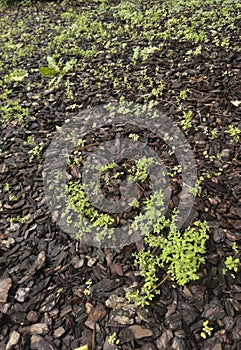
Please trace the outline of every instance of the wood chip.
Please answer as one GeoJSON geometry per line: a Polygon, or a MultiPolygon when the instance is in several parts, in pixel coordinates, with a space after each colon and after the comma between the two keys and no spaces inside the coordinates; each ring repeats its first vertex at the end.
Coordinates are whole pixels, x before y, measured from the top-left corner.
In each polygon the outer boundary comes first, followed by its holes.
{"type": "Polygon", "coordinates": [[[11,288],[12,284],[12,280],[9,278],[2,278],[4,279],[0,279],[0,302],[5,303],[7,301],[9,289],[11,288]]]}
{"type": "Polygon", "coordinates": [[[21,333],[40,334],[38,335],[46,334],[48,331],[48,326],[44,323],[37,323],[30,326],[22,327],[20,331],[21,331],[21,333]]]}
{"type": "Polygon", "coordinates": [[[14,331],[13,331],[10,336],[9,340],[6,346],[6,350],[8,350],[12,349],[14,345],[17,345],[20,339],[20,334],[18,332],[14,331]]]}
{"type": "Polygon", "coordinates": [[[153,334],[152,330],[145,328],[144,328],[139,325],[133,325],[129,327],[129,328],[132,332],[134,336],[135,339],[141,339],[146,337],[150,337],[154,335],[153,334]]]}

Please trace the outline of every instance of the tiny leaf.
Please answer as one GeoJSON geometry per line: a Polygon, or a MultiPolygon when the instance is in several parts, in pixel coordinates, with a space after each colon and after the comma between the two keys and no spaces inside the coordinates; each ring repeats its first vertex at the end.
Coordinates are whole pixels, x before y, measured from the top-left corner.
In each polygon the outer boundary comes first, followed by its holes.
{"type": "Polygon", "coordinates": [[[48,67],[56,71],[57,72],[59,72],[59,68],[56,63],[56,61],[51,57],[49,56],[47,57],[48,67]]]}
{"type": "Polygon", "coordinates": [[[50,78],[57,74],[56,70],[52,68],[46,67],[41,67],[40,66],[39,71],[43,76],[50,78]]]}

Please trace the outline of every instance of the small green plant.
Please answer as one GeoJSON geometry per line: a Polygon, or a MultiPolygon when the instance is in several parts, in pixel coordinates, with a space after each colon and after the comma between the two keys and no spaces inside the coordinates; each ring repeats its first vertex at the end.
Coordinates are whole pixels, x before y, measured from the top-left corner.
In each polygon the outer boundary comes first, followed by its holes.
{"type": "Polygon", "coordinates": [[[238,271],[238,267],[240,262],[239,258],[234,259],[232,256],[228,256],[230,257],[227,257],[225,261],[225,265],[227,269],[232,270],[236,272],[238,271]]]}
{"type": "Polygon", "coordinates": [[[118,340],[117,337],[117,333],[115,332],[113,332],[112,335],[110,335],[108,339],[108,343],[113,344],[114,344],[118,345],[120,342],[119,338],[118,340]]]}
{"type": "Polygon", "coordinates": [[[19,99],[15,100],[12,100],[8,99],[6,105],[1,106],[0,109],[0,117],[3,122],[3,123],[7,123],[11,121],[17,121],[21,123],[25,121],[29,114],[28,109],[20,106],[20,101],[19,99]]]}
{"type": "Polygon", "coordinates": [[[85,286],[86,286],[84,290],[84,295],[87,296],[91,296],[92,294],[91,288],[92,284],[92,280],[90,279],[86,281],[85,286]]]}
{"type": "Polygon", "coordinates": [[[24,145],[30,145],[35,146],[36,145],[34,140],[33,136],[28,136],[26,141],[23,142],[24,145]]]}
{"type": "Polygon", "coordinates": [[[60,171],[58,171],[55,176],[55,179],[59,180],[60,179],[63,177],[63,173],[60,171]]]}
{"type": "Polygon", "coordinates": [[[203,339],[206,339],[208,334],[209,337],[210,335],[211,337],[211,332],[213,329],[212,327],[208,326],[209,322],[208,320],[207,320],[203,322],[203,325],[202,330],[200,334],[203,339]]]}
{"type": "Polygon", "coordinates": [[[232,243],[232,248],[235,253],[237,254],[239,251],[237,245],[237,243],[235,242],[232,243]]]}
{"type": "MultiPolygon", "coordinates": [[[[44,77],[51,78],[49,85],[50,89],[51,90],[60,83],[65,74],[72,70],[75,65],[77,61],[76,59],[70,59],[72,60],[66,62],[62,68],[58,67],[63,63],[60,59],[59,66],[56,62],[53,57],[48,56],[47,58],[48,66],[42,67],[39,68],[39,71],[44,77]]],[[[71,94],[70,90],[69,91],[68,88],[70,89],[70,86],[67,82],[67,89],[67,93],[71,94]]]]}
{"type": "Polygon", "coordinates": [[[18,199],[19,198],[15,195],[11,194],[9,194],[9,201],[17,201],[18,199]]]}
{"type": "Polygon", "coordinates": [[[31,214],[28,214],[22,217],[19,215],[13,218],[15,219],[12,221],[17,222],[18,222],[22,224],[24,224],[28,222],[31,217],[31,214]]]}
{"type": "Polygon", "coordinates": [[[139,202],[136,198],[134,199],[133,200],[130,204],[131,207],[138,208],[140,204],[139,203],[139,202]]]}
{"type": "Polygon", "coordinates": [[[189,112],[183,112],[183,116],[181,122],[182,129],[185,131],[191,128],[192,126],[191,118],[192,114],[192,111],[187,111],[189,112]]]}
{"type": "Polygon", "coordinates": [[[188,190],[188,192],[194,195],[195,196],[199,196],[201,195],[201,191],[202,189],[201,184],[204,180],[204,176],[202,174],[197,180],[195,185],[194,187],[190,187],[188,190]]]}
{"type": "Polygon", "coordinates": [[[229,125],[229,129],[226,131],[231,137],[231,142],[237,142],[239,141],[240,133],[241,135],[241,130],[237,127],[235,127],[231,125],[229,125]]]}
{"type": "Polygon", "coordinates": [[[184,100],[186,100],[188,96],[189,90],[190,89],[183,89],[185,90],[181,90],[180,93],[180,98],[184,100]]]}
{"type": "Polygon", "coordinates": [[[218,133],[219,133],[217,129],[215,128],[211,130],[211,137],[212,139],[216,139],[218,137],[218,133]]]}
{"type": "Polygon", "coordinates": [[[157,274],[160,270],[166,269],[168,275],[164,278],[170,278],[176,281],[179,285],[184,285],[190,281],[198,279],[197,272],[200,264],[204,262],[203,254],[206,252],[205,244],[208,238],[207,232],[208,228],[207,223],[198,221],[194,222],[192,227],[188,227],[182,234],[177,228],[175,222],[177,214],[175,211],[172,219],[166,219],[163,213],[163,195],[160,190],[145,201],[145,215],[141,214],[135,218],[132,227],[138,226],[140,232],[144,237],[145,248],[134,254],[135,258],[135,264],[140,267],[140,275],[144,278],[144,282],[141,288],[132,293],[127,293],[126,297],[130,302],[134,301],[136,305],[142,307],[149,304],[156,294],[160,292],[157,288],[159,286],[157,274]],[[153,253],[157,250],[159,251],[158,256],[153,253]],[[163,233],[164,231],[169,231],[165,236],[163,233]]]}
{"type": "Polygon", "coordinates": [[[31,163],[35,157],[40,157],[40,154],[43,148],[44,144],[44,142],[41,142],[37,145],[36,145],[30,150],[28,152],[30,155],[29,162],[31,163]]]}
{"type": "Polygon", "coordinates": [[[136,64],[138,59],[139,59],[140,55],[140,46],[136,46],[138,47],[135,47],[133,51],[133,55],[131,60],[134,66],[136,64]]]}
{"type": "Polygon", "coordinates": [[[148,168],[153,164],[153,160],[152,158],[148,158],[144,157],[134,163],[136,164],[128,171],[132,174],[129,175],[129,180],[136,182],[139,181],[143,182],[147,179],[148,175],[148,168]]]}
{"type": "Polygon", "coordinates": [[[101,239],[108,236],[109,238],[113,233],[113,229],[109,227],[113,224],[114,220],[109,214],[99,213],[97,209],[93,206],[92,206],[87,197],[85,191],[85,186],[78,182],[69,181],[66,187],[66,191],[68,195],[68,203],[66,212],[61,215],[66,218],[68,223],[72,223],[72,219],[69,215],[70,210],[73,209],[78,215],[79,221],[75,222],[75,226],[79,229],[78,230],[77,238],[81,238],[86,232],[92,232],[93,229],[98,232],[98,238],[101,239]]]}
{"type": "Polygon", "coordinates": [[[181,165],[176,165],[178,166],[174,166],[172,170],[172,172],[168,172],[168,174],[171,178],[172,177],[176,176],[181,173],[181,169],[182,169],[181,165]]]}
{"type": "Polygon", "coordinates": [[[130,135],[129,133],[129,138],[133,139],[134,141],[138,141],[139,137],[139,135],[132,133],[130,135]]]}
{"type": "Polygon", "coordinates": [[[105,172],[110,169],[113,169],[117,167],[117,165],[114,161],[106,165],[100,166],[92,166],[93,169],[96,169],[102,171],[100,172],[105,172]]]}
{"type": "Polygon", "coordinates": [[[26,141],[23,142],[24,145],[30,146],[32,147],[28,152],[30,156],[29,161],[31,163],[35,157],[40,157],[40,154],[44,146],[44,142],[42,141],[38,144],[36,144],[36,143],[33,136],[31,135],[32,136],[28,136],[26,141]]]}
{"type": "Polygon", "coordinates": [[[4,186],[4,190],[7,192],[11,191],[10,190],[10,186],[8,182],[6,182],[4,186]]]}
{"type": "Polygon", "coordinates": [[[70,83],[69,79],[68,79],[65,84],[66,88],[66,97],[69,99],[73,100],[74,98],[73,92],[71,88],[71,85],[74,85],[70,83]]]}
{"type": "Polygon", "coordinates": [[[10,84],[12,82],[21,82],[28,76],[28,72],[24,69],[15,69],[9,74],[4,76],[4,81],[8,84],[10,84]]]}
{"type": "Polygon", "coordinates": [[[163,96],[162,95],[164,88],[165,87],[163,82],[161,81],[157,87],[152,89],[151,94],[152,96],[157,97],[163,96]]]}

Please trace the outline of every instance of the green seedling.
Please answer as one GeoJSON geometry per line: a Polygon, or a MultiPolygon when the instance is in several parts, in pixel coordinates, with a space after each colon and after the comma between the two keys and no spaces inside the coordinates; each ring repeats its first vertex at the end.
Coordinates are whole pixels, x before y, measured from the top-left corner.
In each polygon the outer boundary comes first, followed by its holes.
{"type": "Polygon", "coordinates": [[[227,269],[236,272],[238,271],[238,267],[240,263],[240,262],[239,258],[234,259],[232,256],[228,256],[230,257],[227,257],[225,261],[225,265],[227,269]]]}
{"type": "Polygon", "coordinates": [[[207,320],[203,322],[203,326],[201,334],[200,334],[203,339],[206,339],[208,334],[209,337],[210,335],[211,337],[211,333],[213,329],[212,327],[208,326],[209,322],[208,320],[207,320]]]}
{"type": "MultiPolygon", "coordinates": [[[[47,58],[48,66],[42,67],[39,68],[39,71],[44,77],[51,78],[49,85],[51,91],[55,87],[59,84],[62,79],[69,71],[73,70],[74,67],[77,61],[76,59],[71,59],[73,60],[67,61],[60,69],[61,61],[60,59],[59,66],[56,62],[53,57],[48,56],[47,58]]],[[[67,93],[71,94],[70,93],[70,86],[71,85],[67,84],[67,93]]]]}
{"type": "Polygon", "coordinates": [[[91,288],[92,284],[92,280],[90,279],[86,281],[85,286],[86,286],[84,290],[84,295],[87,296],[91,296],[92,294],[91,288]]]}
{"type": "Polygon", "coordinates": [[[108,343],[113,344],[119,345],[118,344],[121,342],[119,341],[121,340],[117,339],[117,335],[116,332],[113,332],[112,335],[110,335],[108,339],[108,343]]]}
{"type": "Polygon", "coordinates": [[[238,142],[240,137],[241,131],[238,127],[235,127],[231,125],[229,125],[229,129],[226,131],[231,137],[231,142],[238,142]]]}
{"type": "Polygon", "coordinates": [[[198,279],[197,272],[200,266],[204,261],[204,255],[206,251],[205,244],[208,238],[207,232],[208,226],[206,222],[196,221],[192,227],[188,227],[182,234],[176,227],[175,220],[178,213],[174,213],[172,219],[166,219],[163,213],[164,196],[160,190],[149,197],[145,202],[145,214],[141,214],[136,217],[132,225],[133,228],[138,227],[139,231],[144,238],[145,248],[134,254],[135,258],[135,264],[140,267],[140,273],[144,280],[142,287],[132,293],[127,293],[126,297],[130,302],[134,302],[138,306],[142,306],[148,305],[155,295],[160,293],[157,287],[159,286],[157,274],[160,270],[166,269],[168,278],[175,280],[180,285],[184,285],[190,281],[198,279]],[[156,250],[159,251],[158,256],[152,253],[156,250]],[[164,230],[168,232],[166,236],[162,235],[164,230]]]}
{"type": "Polygon", "coordinates": [[[192,111],[187,111],[189,112],[183,112],[183,116],[181,121],[181,125],[183,130],[186,131],[192,127],[191,117],[192,115],[192,111]]]}

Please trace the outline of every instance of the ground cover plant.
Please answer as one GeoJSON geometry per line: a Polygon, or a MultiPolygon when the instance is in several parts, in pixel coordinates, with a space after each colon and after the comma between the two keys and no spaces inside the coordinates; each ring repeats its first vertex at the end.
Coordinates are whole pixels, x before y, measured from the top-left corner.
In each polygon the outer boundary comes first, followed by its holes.
{"type": "MultiPolygon", "coordinates": [[[[13,1],[0,0],[1,51],[0,72],[0,177],[2,186],[0,192],[0,348],[7,349],[194,349],[235,350],[241,347],[241,297],[240,251],[241,231],[240,188],[241,170],[240,146],[241,126],[241,24],[241,6],[237,0],[182,0],[172,1],[116,0],[13,1]],[[86,231],[83,221],[78,221],[79,237],[74,237],[60,228],[55,220],[62,215],[71,222],[68,210],[63,214],[58,206],[54,213],[50,211],[44,191],[44,156],[53,139],[66,121],[88,108],[117,101],[121,104],[132,103],[161,111],[183,131],[196,159],[198,175],[196,185],[188,189],[195,197],[195,204],[183,227],[179,229],[175,225],[176,210],[183,186],[182,169],[175,156],[175,151],[168,146],[168,135],[161,140],[153,130],[145,130],[140,126],[118,124],[104,125],[76,141],[76,146],[68,158],[65,190],[68,195],[68,208],[92,222],[99,230],[101,240],[126,219],[142,233],[142,239],[116,249],[96,247],[81,243],[80,238],[86,231]],[[103,212],[88,201],[82,181],[81,171],[89,152],[118,137],[148,144],[167,167],[171,190],[171,196],[167,212],[163,214],[164,195],[162,191],[151,192],[152,182],[148,172],[153,162],[147,157],[111,161],[96,168],[100,175],[101,192],[110,200],[120,199],[120,183],[127,179],[136,185],[138,195],[130,204],[129,210],[121,214],[103,212]]],[[[91,188],[98,193],[97,185],[93,183],[91,188]]],[[[56,181],[63,175],[56,172],[56,181]]],[[[136,111],[136,121],[140,117],[136,111]]]]}

